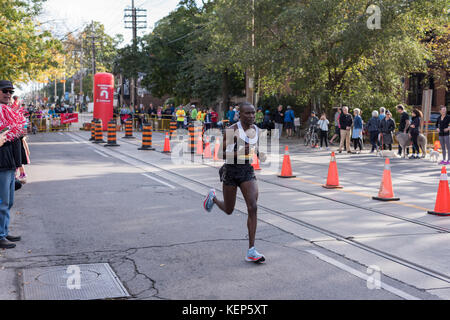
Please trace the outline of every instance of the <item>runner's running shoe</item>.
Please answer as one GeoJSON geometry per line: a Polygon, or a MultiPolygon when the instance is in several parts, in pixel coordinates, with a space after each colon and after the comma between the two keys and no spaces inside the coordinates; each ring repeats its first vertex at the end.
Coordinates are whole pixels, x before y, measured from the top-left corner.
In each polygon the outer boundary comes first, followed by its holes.
{"type": "Polygon", "coordinates": [[[248,262],[260,263],[265,262],[265,257],[257,251],[255,247],[254,247],[250,249],[249,248],[247,255],[248,256],[244,259],[248,262]]]}
{"type": "Polygon", "coordinates": [[[209,193],[204,202],[204,208],[207,212],[211,212],[214,206],[214,198],[216,198],[216,193],[214,189],[212,189],[209,193]]]}

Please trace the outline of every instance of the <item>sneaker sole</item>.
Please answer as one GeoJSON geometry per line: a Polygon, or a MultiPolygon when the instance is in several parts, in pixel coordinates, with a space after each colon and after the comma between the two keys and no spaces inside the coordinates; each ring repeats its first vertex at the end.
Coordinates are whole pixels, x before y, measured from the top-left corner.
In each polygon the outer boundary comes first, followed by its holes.
{"type": "Polygon", "coordinates": [[[262,257],[256,260],[246,257],[245,260],[248,262],[256,263],[256,264],[265,262],[265,257],[262,257]]]}
{"type": "Polygon", "coordinates": [[[210,199],[210,195],[208,195],[204,202],[203,207],[207,212],[211,212],[213,207],[212,206],[210,210],[209,211],[206,207],[206,205],[209,199],[210,199]]]}

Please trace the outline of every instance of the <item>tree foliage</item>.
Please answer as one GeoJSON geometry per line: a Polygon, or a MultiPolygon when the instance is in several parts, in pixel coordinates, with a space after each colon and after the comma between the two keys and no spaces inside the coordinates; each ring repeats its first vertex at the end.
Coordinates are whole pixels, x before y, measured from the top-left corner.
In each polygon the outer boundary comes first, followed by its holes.
{"type": "Polygon", "coordinates": [[[421,41],[425,32],[445,24],[446,0],[419,0],[415,1],[395,0],[388,1],[332,0],[310,1],[284,0],[275,1],[271,0],[217,0],[209,14],[208,36],[212,39],[209,58],[210,65],[228,65],[244,71],[253,69],[261,93],[268,95],[293,93],[305,104],[318,99],[328,108],[343,102],[354,106],[381,105],[391,105],[400,99],[402,92],[402,79],[410,72],[427,72],[427,62],[434,60],[432,51],[421,41]],[[371,16],[366,11],[370,4],[378,6],[381,12],[381,29],[372,29],[367,26],[371,16]]]}
{"type": "Polygon", "coordinates": [[[14,81],[23,82],[36,79],[46,70],[57,66],[56,56],[61,53],[61,44],[57,39],[53,38],[50,32],[41,30],[39,22],[35,18],[40,12],[44,0],[32,0],[28,1],[12,0],[0,0],[0,78],[7,79],[14,81]]]}

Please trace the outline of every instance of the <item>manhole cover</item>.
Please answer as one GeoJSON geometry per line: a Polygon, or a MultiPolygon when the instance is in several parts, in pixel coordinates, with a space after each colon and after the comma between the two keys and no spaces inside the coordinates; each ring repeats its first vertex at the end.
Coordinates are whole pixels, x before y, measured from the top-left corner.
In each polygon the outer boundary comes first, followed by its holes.
{"type": "Polygon", "coordinates": [[[25,300],[97,300],[101,299],[130,297],[128,293],[114,272],[108,264],[90,264],[88,265],[78,265],[28,269],[23,270],[23,288],[22,295],[25,300]]]}

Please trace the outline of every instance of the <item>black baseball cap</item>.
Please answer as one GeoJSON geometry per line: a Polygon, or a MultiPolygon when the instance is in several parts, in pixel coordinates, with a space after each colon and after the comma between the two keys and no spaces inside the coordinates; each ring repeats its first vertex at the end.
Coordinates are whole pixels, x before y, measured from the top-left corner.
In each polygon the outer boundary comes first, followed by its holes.
{"type": "Polygon", "coordinates": [[[5,80],[0,80],[0,90],[3,89],[14,89],[14,87],[11,81],[5,80]]]}

